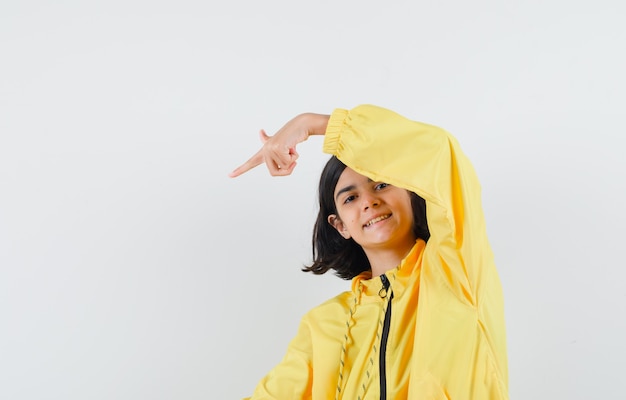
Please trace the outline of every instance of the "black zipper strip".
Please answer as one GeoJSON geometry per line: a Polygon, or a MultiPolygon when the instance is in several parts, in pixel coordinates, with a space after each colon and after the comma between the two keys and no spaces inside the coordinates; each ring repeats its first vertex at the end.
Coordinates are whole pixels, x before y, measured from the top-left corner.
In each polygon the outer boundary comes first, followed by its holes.
{"type": "MultiPolygon", "coordinates": [[[[387,400],[386,375],[386,350],[390,327],[393,292],[392,292],[389,298],[384,320],[381,340],[379,357],[380,381],[380,400],[387,400]]],[[[390,282],[384,274],[381,277],[384,289],[384,296],[380,292],[379,294],[384,298],[389,290],[390,282]]]]}

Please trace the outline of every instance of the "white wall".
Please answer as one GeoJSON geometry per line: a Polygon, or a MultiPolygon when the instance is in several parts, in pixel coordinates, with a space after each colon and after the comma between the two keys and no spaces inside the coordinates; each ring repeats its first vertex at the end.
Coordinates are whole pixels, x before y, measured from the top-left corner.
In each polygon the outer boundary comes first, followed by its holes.
{"type": "Polygon", "coordinates": [[[315,210],[315,186],[326,156],[320,152],[322,141],[315,137],[300,147],[301,160],[293,177],[273,180],[261,167],[233,181],[226,174],[258,149],[257,129],[273,131],[302,111],[325,112],[369,102],[393,109],[411,118],[439,125],[454,133],[476,166],[483,185],[485,214],[506,297],[512,399],[581,399],[620,398],[626,362],[626,297],[624,263],[626,180],[624,109],[626,105],[625,3],[619,0],[477,1],[285,1],[157,1],[57,2],[4,0],[0,6],[0,399],[236,399],[251,393],[258,380],[280,359],[304,311],[350,286],[334,276],[314,277],[298,271],[310,258],[310,236],[315,210]]]}

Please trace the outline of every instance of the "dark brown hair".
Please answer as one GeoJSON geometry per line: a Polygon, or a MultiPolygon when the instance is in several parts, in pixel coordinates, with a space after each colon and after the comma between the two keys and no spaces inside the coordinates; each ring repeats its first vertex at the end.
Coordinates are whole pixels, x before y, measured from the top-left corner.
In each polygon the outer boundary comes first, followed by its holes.
{"type": "MultiPolygon", "coordinates": [[[[328,221],[328,215],[337,214],[334,197],[334,191],[339,178],[347,166],[333,156],[329,160],[322,171],[318,187],[319,209],[314,227],[312,243],[313,247],[313,264],[303,268],[303,271],[319,274],[325,274],[330,268],[334,270],[336,275],[348,281],[362,272],[370,270],[371,266],[362,247],[352,239],[344,239],[328,221]]],[[[426,205],[424,200],[413,192],[409,192],[413,211],[413,232],[416,237],[427,241],[430,236],[426,218],[426,205]]]]}

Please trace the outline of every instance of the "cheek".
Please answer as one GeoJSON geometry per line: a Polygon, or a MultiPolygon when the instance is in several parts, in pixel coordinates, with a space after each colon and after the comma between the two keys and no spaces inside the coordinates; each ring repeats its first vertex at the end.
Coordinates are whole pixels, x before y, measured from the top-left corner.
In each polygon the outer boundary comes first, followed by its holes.
{"type": "Polygon", "coordinates": [[[353,224],[354,222],[354,218],[349,215],[344,215],[340,218],[342,218],[342,220],[346,226],[347,227],[353,224]]]}
{"type": "Polygon", "coordinates": [[[403,211],[402,213],[405,219],[412,224],[413,222],[413,209],[410,197],[406,196],[408,197],[399,202],[398,205],[402,210],[403,211]]]}
{"type": "Polygon", "coordinates": [[[354,214],[349,212],[350,211],[343,210],[342,212],[338,212],[338,214],[337,214],[342,222],[343,222],[344,226],[345,229],[349,229],[351,227],[355,224],[356,219],[354,214]]]}
{"type": "Polygon", "coordinates": [[[408,209],[412,209],[411,203],[411,199],[410,194],[406,191],[402,189],[396,188],[398,191],[394,193],[388,200],[388,201],[393,203],[395,206],[400,208],[404,210],[408,209]]]}

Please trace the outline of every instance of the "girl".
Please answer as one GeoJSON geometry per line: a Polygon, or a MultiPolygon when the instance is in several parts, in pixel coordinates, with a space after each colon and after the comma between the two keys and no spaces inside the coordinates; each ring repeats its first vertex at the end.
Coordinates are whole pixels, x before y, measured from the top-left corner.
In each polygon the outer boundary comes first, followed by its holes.
{"type": "Polygon", "coordinates": [[[272,176],[291,175],[298,157],[295,146],[312,135],[324,135],[324,151],[332,155],[321,176],[319,188],[320,207],[313,238],[313,265],[304,269],[320,275],[332,268],[341,278],[352,279],[352,290],[327,301],[306,314],[282,361],[259,383],[251,399],[330,399],[363,400],[367,399],[468,400],[508,399],[508,380],[502,291],[486,234],[478,180],[471,165],[452,136],[440,128],[409,120],[389,110],[364,104],[351,110],[336,109],[331,115],[306,113],[295,117],[271,137],[261,130],[262,149],[229,175],[235,177],[264,162],[272,176]]]}

